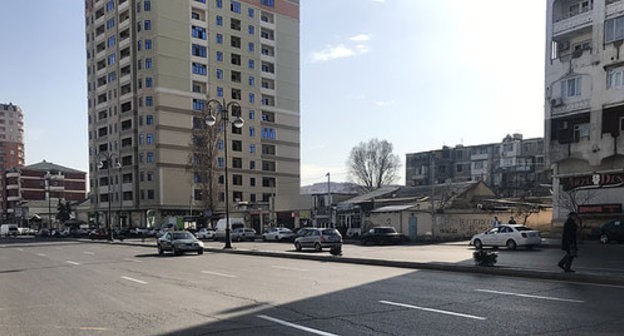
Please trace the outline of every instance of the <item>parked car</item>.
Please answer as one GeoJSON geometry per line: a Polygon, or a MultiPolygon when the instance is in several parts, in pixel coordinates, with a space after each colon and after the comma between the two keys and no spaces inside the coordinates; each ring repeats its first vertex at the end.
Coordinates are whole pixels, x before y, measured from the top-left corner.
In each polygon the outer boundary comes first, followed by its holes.
{"type": "Polygon", "coordinates": [[[314,248],[318,252],[322,251],[323,248],[336,248],[342,246],[342,236],[336,229],[330,228],[306,228],[302,236],[295,239],[294,244],[296,250],[300,251],[304,248],[314,248]]]}
{"type": "Polygon", "coordinates": [[[185,231],[170,231],[172,232],[167,232],[157,240],[157,249],[159,254],[162,255],[166,251],[171,251],[175,256],[187,252],[196,252],[200,255],[203,254],[204,248],[203,242],[199,241],[192,233],[185,231]]]}
{"type": "Polygon", "coordinates": [[[273,227],[275,228],[270,228],[266,231],[263,234],[262,239],[266,241],[268,240],[271,241],[276,241],[293,240],[295,235],[295,233],[290,230],[291,229],[280,227],[273,227]]]}
{"type": "Polygon", "coordinates": [[[233,229],[231,232],[231,240],[234,241],[246,241],[244,240],[254,241],[256,237],[256,232],[254,229],[250,228],[236,228],[238,229],[233,229]]]}
{"type": "Polygon", "coordinates": [[[215,232],[213,229],[205,228],[200,228],[195,234],[198,239],[214,239],[215,237],[215,232]]]}
{"type": "MultiPolygon", "coordinates": [[[[217,222],[215,226],[215,240],[225,239],[225,233],[227,226],[227,222],[225,218],[220,218],[217,222]]],[[[243,218],[230,218],[229,222],[230,226],[230,234],[236,229],[245,227],[245,222],[243,218]]]]}
{"type": "Polygon", "coordinates": [[[504,224],[473,236],[470,241],[470,245],[475,246],[478,250],[484,246],[505,246],[512,251],[518,247],[525,247],[529,248],[541,245],[541,237],[539,231],[531,229],[523,225],[504,224]]]}
{"type": "Polygon", "coordinates": [[[409,240],[405,235],[398,233],[394,227],[388,226],[379,226],[371,229],[365,233],[360,236],[360,241],[362,245],[375,244],[383,245],[384,244],[400,244],[409,240]]]}
{"type": "Polygon", "coordinates": [[[50,235],[50,230],[46,228],[43,228],[39,230],[36,235],[40,237],[49,237],[50,235]]]}
{"type": "Polygon", "coordinates": [[[19,232],[17,224],[1,224],[0,227],[0,235],[8,237],[11,236],[15,237],[18,236],[19,232]]]}
{"type": "MultiPolygon", "coordinates": [[[[89,233],[88,238],[92,240],[105,240],[110,238],[110,234],[108,230],[104,229],[97,229],[93,230],[89,233]]],[[[117,239],[123,241],[126,237],[126,236],[123,232],[119,231],[113,231],[113,239],[117,239]]]]}
{"type": "Polygon", "coordinates": [[[612,241],[624,242],[624,221],[621,219],[613,219],[601,225],[599,229],[599,239],[602,244],[606,244],[612,241]]]}

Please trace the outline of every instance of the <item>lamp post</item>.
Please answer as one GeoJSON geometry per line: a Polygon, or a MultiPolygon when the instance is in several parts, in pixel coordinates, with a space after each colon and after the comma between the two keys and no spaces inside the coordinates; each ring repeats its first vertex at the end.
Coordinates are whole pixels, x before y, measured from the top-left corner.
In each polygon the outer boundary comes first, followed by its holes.
{"type": "MultiPolygon", "coordinates": [[[[215,99],[211,99],[206,102],[206,106],[208,109],[208,114],[205,118],[205,123],[210,127],[214,126],[217,122],[217,118],[212,113],[212,106],[216,107],[216,112],[221,114],[221,119],[224,126],[224,150],[225,162],[224,166],[225,198],[226,227],[225,232],[225,249],[231,249],[231,231],[229,213],[228,166],[228,147],[227,136],[228,130],[226,126],[230,124],[229,114],[231,110],[233,113],[235,108],[239,113],[241,109],[239,103],[232,101],[226,104],[225,100],[221,101],[215,99]]],[[[231,122],[234,127],[239,128],[243,127],[245,121],[239,115],[231,122]]]]}
{"type": "Polygon", "coordinates": [[[46,181],[46,187],[48,202],[48,229],[52,229],[51,214],[51,185],[52,174],[48,171],[47,171],[44,177],[46,181]]]}
{"type": "MultiPolygon", "coordinates": [[[[104,152],[99,154],[98,159],[99,160],[98,167],[100,169],[104,168],[106,165],[107,176],[108,198],[107,228],[109,233],[109,240],[113,242],[113,234],[111,224],[111,204],[112,200],[111,193],[112,192],[111,187],[111,182],[110,173],[111,163],[116,156],[116,155],[112,153],[108,154],[104,152]]],[[[118,160],[115,164],[115,168],[121,169],[122,165],[118,160]]],[[[98,192],[99,195],[99,189],[98,192]]],[[[100,199],[101,202],[101,196],[100,199]]]]}

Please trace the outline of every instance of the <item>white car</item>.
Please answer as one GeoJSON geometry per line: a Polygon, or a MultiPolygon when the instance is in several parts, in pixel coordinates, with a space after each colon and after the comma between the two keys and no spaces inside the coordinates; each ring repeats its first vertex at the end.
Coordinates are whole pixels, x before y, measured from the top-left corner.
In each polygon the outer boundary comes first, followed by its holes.
{"type": "Polygon", "coordinates": [[[202,228],[196,232],[196,237],[199,239],[214,239],[215,237],[215,231],[211,229],[206,228],[202,228]]]}
{"type": "Polygon", "coordinates": [[[512,251],[518,247],[525,247],[529,248],[541,245],[541,237],[539,231],[531,229],[523,225],[503,224],[487,231],[473,236],[470,241],[470,245],[478,249],[484,246],[505,246],[512,251]]]}
{"type": "Polygon", "coordinates": [[[291,230],[287,228],[280,227],[278,228],[269,228],[263,235],[263,240],[268,241],[266,240],[272,241],[293,240],[295,236],[295,233],[291,231],[291,230]]]}
{"type": "Polygon", "coordinates": [[[238,229],[233,229],[231,232],[231,240],[234,241],[242,241],[246,240],[253,241],[255,240],[256,232],[254,229],[250,228],[236,228],[238,229]]]}

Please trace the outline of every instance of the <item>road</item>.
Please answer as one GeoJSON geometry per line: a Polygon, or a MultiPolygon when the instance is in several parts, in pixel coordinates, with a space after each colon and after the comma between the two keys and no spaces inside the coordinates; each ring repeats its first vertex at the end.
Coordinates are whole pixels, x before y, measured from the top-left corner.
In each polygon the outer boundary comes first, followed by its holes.
{"type": "Polygon", "coordinates": [[[176,257],[156,255],[155,250],[140,247],[67,241],[47,244],[36,243],[9,245],[0,248],[0,335],[403,335],[492,335],[505,334],[582,335],[586,334],[619,335],[624,328],[621,312],[624,300],[624,288],[537,280],[344,264],[214,253],[176,257]]]}

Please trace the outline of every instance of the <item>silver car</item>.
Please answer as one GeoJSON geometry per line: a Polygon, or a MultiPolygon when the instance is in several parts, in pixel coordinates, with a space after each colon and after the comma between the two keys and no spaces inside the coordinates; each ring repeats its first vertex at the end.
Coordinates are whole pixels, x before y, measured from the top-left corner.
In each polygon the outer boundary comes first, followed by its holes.
{"type": "Polygon", "coordinates": [[[324,248],[333,248],[342,246],[342,236],[336,229],[328,228],[306,228],[306,230],[302,233],[303,235],[295,239],[294,245],[297,251],[300,251],[304,248],[314,248],[315,251],[320,252],[324,248]]]}
{"type": "Polygon", "coordinates": [[[190,232],[182,231],[165,232],[157,241],[157,245],[158,253],[162,255],[166,251],[171,251],[175,255],[183,254],[185,252],[196,252],[200,255],[203,254],[204,248],[203,242],[199,241],[190,232]]]}

